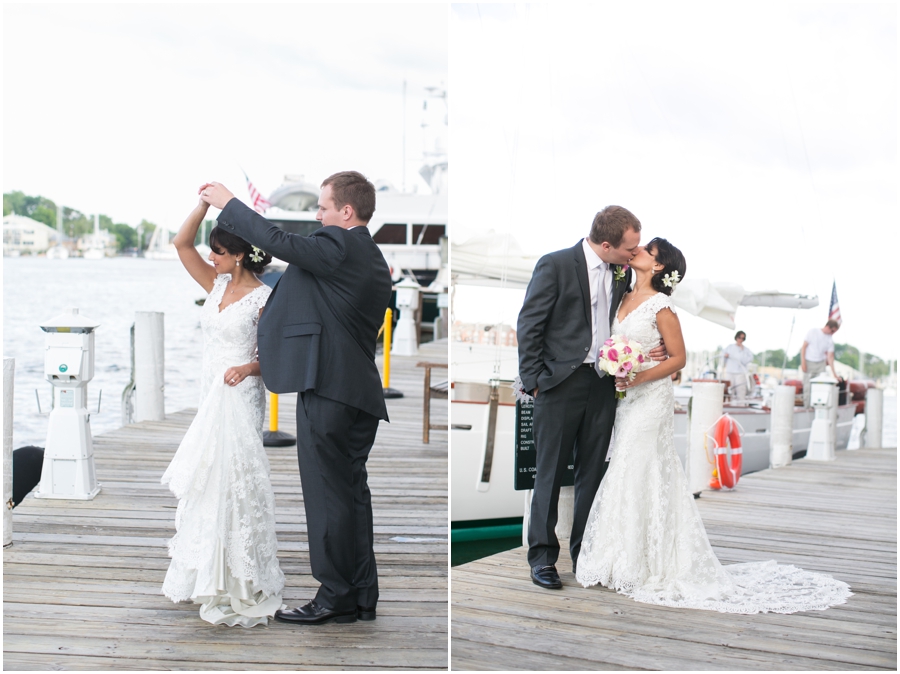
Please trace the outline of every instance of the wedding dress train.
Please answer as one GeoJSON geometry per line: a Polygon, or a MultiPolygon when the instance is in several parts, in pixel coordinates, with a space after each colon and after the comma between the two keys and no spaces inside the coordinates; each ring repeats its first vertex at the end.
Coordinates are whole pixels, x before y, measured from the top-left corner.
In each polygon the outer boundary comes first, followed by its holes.
{"type": "Polygon", "coordinates": [[[256,357],[256,328],[259,312],[271,291],[265,284],[220,311],[219,307],[230,275],[219,275],[201,311],[203,346],[201,401],[197,414],[162,479],[179,500],[175,518],[176,533],[169,543],[170,564],[163,586],[164,595],[176,602],[190,600],[200,604],[200,617],[210,623],[249,627],[265,623],[282,605],[281,596],[285,579],[278,562],[274,518],[274,499],[269,476],[269,463],[261,440],[265,406],[264,387],[260,377],[248,377],[235,387],[224,384],[224,373],[229,367],[250,362],[256,357]]]}
{"type": "MultiPolygon", "coordinates": [[[[674,401],[672,381],[667,377],[628,390],[626,397],[618,401],[610,464],[593,503],[577,563],[577,580],[587,587],[598,583],[645,603],[746,614],[762,612],[790,613],[807,610],[820,610],[844,602],[851,594],[848,585],[831,577],[771,561],[736,564],[723,567],[714,554],[674,446],[674,401]]],[[[670,297],[660,293],[643,303],[620,323],[616,317],[611,331],[641,344],[645,351],[659,344],[660,338],[656,323],[656,312],[672,306],[670,297]]]]}

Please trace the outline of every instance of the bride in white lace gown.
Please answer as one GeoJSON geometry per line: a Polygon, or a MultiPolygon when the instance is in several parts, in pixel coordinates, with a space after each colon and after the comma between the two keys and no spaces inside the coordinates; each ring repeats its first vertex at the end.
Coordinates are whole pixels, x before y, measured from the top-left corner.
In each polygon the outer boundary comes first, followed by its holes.
{"type": "Polygon", "coordinates": [[[175,519],[176,533],[169,543],[171,561],[162,589],[164,594],[175,602],[191,600],[200,605],[200,617],[210,623],[247,627],[265,623],[282,605],[281,595],[285,580],[276,556],[273,492],[269,478],[269,463],[261,440],[265,408],[264,388],[256,359],[256,325],[271,290],[255,276],[272,258],[232,234],[214,228],[210,236],[212,266],[203,261],[192,243],[209,206],[202,201],[188,217],[174,241],[186,270],[209,293],[201,312],[203,347],[200,406],[194,419],[162,479],[179,500],[175,519]]]}
{"type": "Polygon", "coordinates": [[[645,248],[639,249],[630,264],[636,273],[636,286],[623,300],[611,331],[624,336],[648,350],[664,340],[671,358],[661,362],[650,361],[632,382],[620,385],[627,397],[618,401],[609,467],[591,508],[576,569],[576,578],[585,588],[598,583],[645,603],[737,613],[777,612],[782,613],[821,609],[844,602],[851,595],[848,585],[831,577],[770,561],[722,566],[714,554],[674,446],[674,400],[671,374],[684,367],[685,353],[680,327],[669,296],[675,286],[663,285],[674,269],[683,277],[686,268],[682,254],[664,239],[653,239],[645,248]]]}

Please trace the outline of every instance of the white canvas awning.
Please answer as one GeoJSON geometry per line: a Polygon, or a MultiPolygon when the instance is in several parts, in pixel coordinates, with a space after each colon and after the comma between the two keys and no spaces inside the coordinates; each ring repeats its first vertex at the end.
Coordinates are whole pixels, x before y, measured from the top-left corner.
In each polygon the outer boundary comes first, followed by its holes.
{"type": "Polygon", "coordinates": [[[458,284],[525,289],[530,280],[539,256],[525,255],[514,238],[508,234],[498,234],[490,230],[485,235],[474,237],[461,244],[456,244],[451,240],[450,248],[452,281],[458,284]]]}
{"type": "MultiPolygon", "coordinates": [[[[539,256],[524,254],[513,236],[490,231],[484,235],[472,238],[461,244],[451,243],[451,277],[454,284],[525,289],[530,280],[539,256]]],[[[739,306],[754,306],[805,309],[819,306],[817,296],[767,291],[748,292],[739,284],[724,282],[715,282],[704,279],[686,279],[679,283],[673,296],[674,305],[682,310],[728,328],[735,328],[734,316],[739,306]]]]}
{"type": "Polygon", "coordinates": [[[709,281],[704,279],[686,279],[679,283],[673,296],[675,306],[692,314],[729,328],[735,328],[734,314],[739,306],[757,306],[764,307],[805,309],[818,306],[818,298],[815,296],[767,291],[746,292],[739,284],[709,281]]]}

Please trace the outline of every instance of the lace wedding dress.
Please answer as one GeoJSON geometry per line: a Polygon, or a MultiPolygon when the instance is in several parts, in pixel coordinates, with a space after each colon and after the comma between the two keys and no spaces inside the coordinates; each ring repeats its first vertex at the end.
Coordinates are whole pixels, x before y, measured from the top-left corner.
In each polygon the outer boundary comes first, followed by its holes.
{"type": "Polygon", "coordinates": [[[203,353],[201,383],[201,403],[194,419],[162,479],[179,500],[175,519],[176,533],[169,543],[171,562],[162,587],[164,595],[176,602],[190,600],[200,604],[200,618],[212,623],[248,627],[265,623],[282,606],[281,595],[285,580],[276,556],[277,546],[274,522],[274,498],[269,476],[269,463],[261,440],[265,408],[264,387],[260,377],[248,377],[235,387],[224,384],[224,373],[229,367],[254,361],[256,354],[256,329],[259,311],[272,291],[264,284],[219,312],[219,308],[230,275],[219,275],[201,311],[203,353]]]}
{"type": "MultiPolygon", "coordinates": [[[[586,587],[600,583],[643,603],[745,614],[764,612],[789,613],[806,610],[819,610],[843,603],[851,595],[848,585],[829,576],[770,561],[722,566],[714,555],[674,445],[674,401],[672,381],[668,377],[629,389],[625,398],[618,401],[610,465],[593,503],[577,564],[577,580],[586,587]]],[[[641,344],[646,352],[661,342],[656,322],[657,311],[672,308],[671,299],[660,292],[626,316],[620,324],[617,317],[611,330],[641,344]]]]}

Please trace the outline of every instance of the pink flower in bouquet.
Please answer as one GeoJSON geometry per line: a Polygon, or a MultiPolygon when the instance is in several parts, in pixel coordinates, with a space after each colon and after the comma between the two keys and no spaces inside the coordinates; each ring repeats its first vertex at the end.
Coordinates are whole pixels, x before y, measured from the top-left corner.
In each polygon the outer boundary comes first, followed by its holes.
{"type": "MultiPolygon", "coordinates": [[[[625,335],[614,335],[604,343],[603,347],[598,354],[598,368],[610,375],[633,380],[637,373],[648,360],[643,354],[641,344],[629,340],[625,335]]],[[[625,391],[616,391],[617,398],[625,398],[625,391]]]]}

